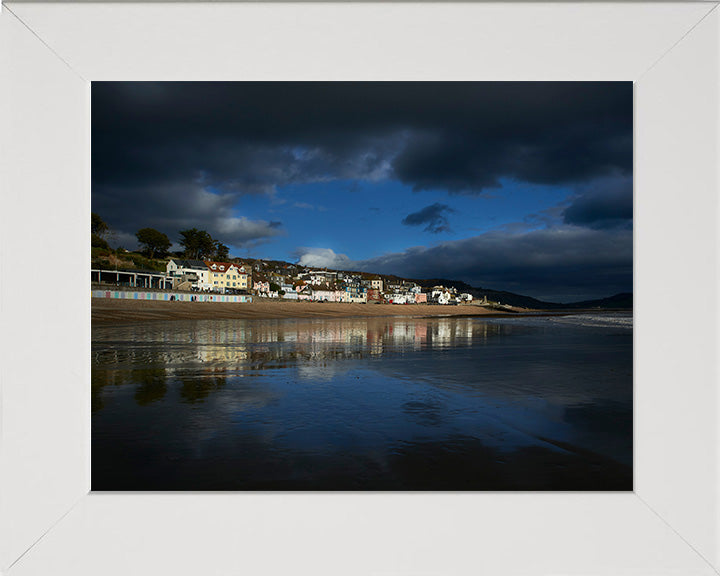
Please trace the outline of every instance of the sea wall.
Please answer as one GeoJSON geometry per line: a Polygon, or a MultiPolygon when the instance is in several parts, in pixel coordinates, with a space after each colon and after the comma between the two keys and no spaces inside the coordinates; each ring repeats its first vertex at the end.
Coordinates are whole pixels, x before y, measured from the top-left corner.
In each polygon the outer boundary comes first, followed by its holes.
{"type": "Polygon", "coordinates": [[[176,301],[216,302],[235,303],[243,303],[252,302],[252,297],[248,295],[231,295],[200,293],[195,294],[183,293],[153,292],[120,290],[91,290],[92,298],[105,298],[135,300],[176,301]]]}

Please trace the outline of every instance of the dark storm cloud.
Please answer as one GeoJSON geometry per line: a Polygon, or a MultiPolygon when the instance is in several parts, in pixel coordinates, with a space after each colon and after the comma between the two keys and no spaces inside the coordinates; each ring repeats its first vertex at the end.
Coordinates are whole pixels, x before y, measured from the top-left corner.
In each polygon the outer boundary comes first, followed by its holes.
{"type": "Polygon", "coordinates": [[[191,219],[198,185],[233,201],[241,194],[273,193],[279,185],[338,179],[397,179],[417,189],[439,189],[454,193],[477,194],[498,186],[502,178],[546,184],[588,181],[606,175],[630,174],[632,157],[632,83],[391,83],[206,83],[95,82],[92,88],[92,164],[94,208],[114,225],[133,230],[140,205],[150,220],[169,219],[168,213],[181,212],[191,219]],[[143,201],[139,204],[122,200],[135,194],[143,201]],[[105,211],[108,204],[114,205],[114,212],[105,211]]]}
{"type": "Polygon", "coordinates": [[[446,242],[434,247],[418,247],[368,260],[352,263],[359,269],[414,278],[444,278],[462,280],[474,286],[512,291],[551,301],[568,302],[607,296],[615,293],[632,291],[632,230],[596,230],[571,226],[562,226],[522,233],[503,231],[490,232],[463,240],[446,242]]]}
{"type": "Polygon", "coordinates": [[[424,208],[417,212],[410,214],[401,221],[404,224],[410,226],[418,226],[425,225],[424,230],[433,233],[438,233],[450,231],[449,223],[445,214],[455,212],[447,204],[435,203],[424,208]]]}
{"type": "Polygon", "coordinates": [[[632,181],[630,177],[598,181],[579,188],[579,193],[563,213],[564,223],[597,228],[631,227],[633,216],[633,188],[632,181]]]}
{"type": "Polygon", "coordinates": [[[502,176],[540,184],[582,180],[613,173],[629,173],[632,159],[632,83],[563,82],[559,83],[321,83],[170,83],[93,83],[93,147],[93,175],[99,181],[147,181],[204,176],[208,183],[251,191],[289,181],[328,177],[343,178],[372,177],[387,173],[419,189],[436,188],[457,192],[478,192],[497,185],[502,176]]]}

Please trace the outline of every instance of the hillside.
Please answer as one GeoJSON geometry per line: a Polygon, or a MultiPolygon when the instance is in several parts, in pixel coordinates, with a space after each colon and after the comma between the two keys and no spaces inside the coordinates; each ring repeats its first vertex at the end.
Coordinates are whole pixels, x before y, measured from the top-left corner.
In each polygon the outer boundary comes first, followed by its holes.
{"type": "Polygon", "coordinates": [[[587,309],[592,308],[615,309],[633,309],[633,293],[622,293],[604,299],[579,302],[571,304],[565,305],[566,308],[576,308],[587,309]]]}

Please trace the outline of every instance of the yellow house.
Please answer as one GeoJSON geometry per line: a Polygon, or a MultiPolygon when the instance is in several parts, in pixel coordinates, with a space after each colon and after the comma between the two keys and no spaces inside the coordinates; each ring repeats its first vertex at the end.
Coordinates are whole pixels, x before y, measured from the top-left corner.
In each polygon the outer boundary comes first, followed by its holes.
{"type": "Polygon", "coordinates": [[[243,265],[222,262],[206,261],[205,264],[208,269],[210,289],[217,292],[224,292],[228,290],[238,290],[249,291],[252,286],[251,274],[248,268],[243,265]]]}

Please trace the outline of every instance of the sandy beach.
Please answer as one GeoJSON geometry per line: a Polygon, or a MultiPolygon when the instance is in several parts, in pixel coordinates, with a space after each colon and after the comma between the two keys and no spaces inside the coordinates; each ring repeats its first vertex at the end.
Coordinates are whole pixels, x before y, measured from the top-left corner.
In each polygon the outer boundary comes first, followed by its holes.
{"type": "Polygon", "coordinates": [[[307,318],[375,317],[386,316],[425,317],[432,316],[503,316],[507,314],[474,305],[452,306],[426,305],[363,304],[278,301],[257,301],[250,303],[210,303],[188,302],[144,301],[92,298],[92,324],[105,324],[129,322],[161,320],[206,319],[262,319],[307,318]]]}

